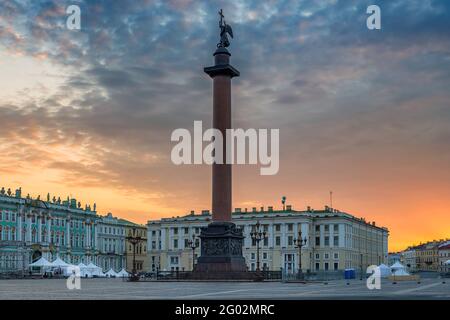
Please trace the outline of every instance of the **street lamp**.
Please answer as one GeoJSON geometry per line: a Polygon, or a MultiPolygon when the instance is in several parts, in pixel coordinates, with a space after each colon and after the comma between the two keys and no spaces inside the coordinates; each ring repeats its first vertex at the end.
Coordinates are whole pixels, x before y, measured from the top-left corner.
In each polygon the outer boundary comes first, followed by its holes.
{"type": "Polygon", "coordinates": [[[264,231],[262,231],[259,221],[258,220],[256,224],[253,229],[253,230],[250,234],[253,241],[256,242],[257,248],[257,264],[256,271],[259,272],[260,270],[260,266],[259,247],[259,242],[267,238],[266,232],[264,231]]]}
{"type": "Polygon", "coordinates": [[[307,238],[306,237],[302,238],[302,233],[303,232],[299,231],[298,236],[299,237],[293,240],[295,247],[299,249],[299,276],[301,279],[303,275],[302,272],[302,263],[301,261],[302,253],[301,251],[303,246],[305,246],[307,242],[307,238]]]}
{"type": "Polygon", "coordinates": [[[125,239],[133,245],[133,264],[131,281],[138,281],[139,279],[136,268],[136,245],[144,241],[144,239],[140,236],[136,236],[136,229],[134,226],[132,229],[132,234],[131,236],[129,232],[129,236],[125,237],[127,238],[125,239]]]}
{"type": "Polygon", "coordinates": [[[195,241],[196,239],[195,234],[192,235],[192,240],[188,240],[188,245],[192,250],[192,271],[194,271],[195,265],[195,249],[199,246],[197,242],[195,241]]]}

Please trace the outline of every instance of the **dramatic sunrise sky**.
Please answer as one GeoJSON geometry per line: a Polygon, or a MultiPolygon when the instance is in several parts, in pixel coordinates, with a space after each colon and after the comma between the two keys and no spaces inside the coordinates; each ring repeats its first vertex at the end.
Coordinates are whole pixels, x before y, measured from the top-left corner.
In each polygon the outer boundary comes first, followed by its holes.
{"type": "Polygon", "coordinates": [[[139,222],[210,208],[210,168],[206,166],[175,166],[170,162],[171,132],[177,128],[192,128],[194,120],[212,121],[211,79],[201,71],[213,62],[212,54],[218,41],[218,9],[222,7],[235,35],[230,48],[233,65],[241,71],[241,77],[233,80],[233,114],[234,128],[280,128],[280,172],[274,176],[259,176],[259,166],[234,166],[234,207],[279,206],[283,194],[296,209],[321,208],[328,203],[330,189],[334,191],[334,207],[388,227],[391,231],[390,250],[397,250],[421,241],[450,237],[450,2],[445,0],[337,1],[191,1],[187,0],[61,1],[0,1],[0,185],[13,190],[21,185],[24,195],[74,196],[83,203],[96,203],[100,214],[109,213],[139,222]],[[369,31],[366,27],[366,7],[371,4],[379,4],[382,11],[382,31],[369,31]],[[82,14],[81,31],[67,31],[65,8],[71,4],[80,4],[82,14]]]}

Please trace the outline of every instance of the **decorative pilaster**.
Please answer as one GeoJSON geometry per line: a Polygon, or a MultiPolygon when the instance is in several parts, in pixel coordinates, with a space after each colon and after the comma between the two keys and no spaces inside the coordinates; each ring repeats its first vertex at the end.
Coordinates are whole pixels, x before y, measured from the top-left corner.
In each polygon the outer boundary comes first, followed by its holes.
{"type": "Polygon", "coordinates": [[[71,248],[70,237],[71,237],[70,230],[71,218],[69,215],[66,220],[66,232],[65,243],[66,247],[70,249],[71,248]]]}
{"type": "Polygon", "coordinates": [[[42,240],[42,219],[44,219],[43,214],[41,211],[37,217],[38,228],[37,237],[37,241],[39,244],[42,240]]]}
{"type": "Polygon", "coordinates": [[[27,242],[31,242],[31,236],[32,228],[31,224],[32,224],[31,216],[31,212],[28,212],[27,215],[27,227],[26,240],[27,242]]]}
{"type": "Polygon", "coordinates": [[[23,228],[22,223],[22,219],[23,213],[21,207],[18,211],[17,217],[18,221],[17,219],[18,226],[17,231],[17,238],[19,242],[25,241],[22,238],[22,230],[23,228]]]}
{"type": "Polygon", "coordinates": [[[49,215],[48,214],[47,221],[47,243],[50,244],[51,242],[51,235],[52,227],[51,229],[52,223],[52,217],[49,215]]]}

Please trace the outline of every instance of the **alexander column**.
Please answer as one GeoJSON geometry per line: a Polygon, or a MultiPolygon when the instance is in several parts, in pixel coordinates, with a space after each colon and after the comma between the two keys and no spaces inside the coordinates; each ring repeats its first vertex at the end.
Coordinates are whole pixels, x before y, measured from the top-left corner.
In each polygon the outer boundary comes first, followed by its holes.
{"type": "Polygon", "coordinates": [[[208,74],[213,80],[213,128],[220,130],[223,137],[223,163],[213,163],[212,168],[212,218],[213,222],[203,229],[200,236],[201,240],[201,255],[196,266],[196,271],[217,273],[224,272],[239,272],[246,271],[245,259],[242,255],[242,249],[243,241],[242,230],[238,229],[232,221],[232,164],[226,164],[226,130],[231,128],[231,79],[240,75],[239,71],[230,65],[230,54],[227,48],[230,44],[228,36],[234,37],[231,27],[225,22],[222,9],[219,14],[220,41],[217,45],[217,49],[213,54],[215,62],[214,66],[204,68],[204,72],[208,74]]]}

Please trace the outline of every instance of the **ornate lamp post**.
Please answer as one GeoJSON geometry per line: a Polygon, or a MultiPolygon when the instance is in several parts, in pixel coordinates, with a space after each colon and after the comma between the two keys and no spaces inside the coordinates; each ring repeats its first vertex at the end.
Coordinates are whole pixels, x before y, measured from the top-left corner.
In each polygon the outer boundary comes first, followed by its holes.
{"type": "Polygon", "coordinates": [[[258,220],[256,224],[253,229],[253,230],[250,234],[253,241],[256,242],[257,250],[257,264],[256,271],[259,272],[260,272],[260,265],[259,246],[259,242],[267,238],[266,232],[264,231],[262,231],[259,221],[258,220]]]}
{"type": "Polygon", "coordinates": [[[137,228],[133,227],[132,232],[132,234],[128,233],[130,234],[125,239],[133,245],[133,265],[132,272],[131,281],[138,281],[139,279],[136,268],[136,245],[144,241],[144,239],[140,236],[136,236],[136,229],[137,228]]]}
{"type": "Polygon", "coordinates": [[[192,235],[192,240],[188,240],[188,245],[192,250],[192,271],[194,271],[195,265],[195,249],[199,246],[197,242],[195,241],[196,239],[195,234],[192,235]]]}
{"type": "Polygon", "coordinates": [[[305,246],[307,242],[307,238],[306,237],[302,238],[302,234],[301,231],[299,231],[298,236],[299,237],[293,240],[295,247],[299,249],[299,278],[302,278],[303,276],[302,269],[302,265],[301,261],[302,253],[301,251],[303,246],[305,246]]]}

